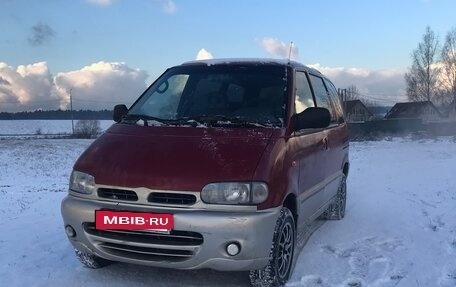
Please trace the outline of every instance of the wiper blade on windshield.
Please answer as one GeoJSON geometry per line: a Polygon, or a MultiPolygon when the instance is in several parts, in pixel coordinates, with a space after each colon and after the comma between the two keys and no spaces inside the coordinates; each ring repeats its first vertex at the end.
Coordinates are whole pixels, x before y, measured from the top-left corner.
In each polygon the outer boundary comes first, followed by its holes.
{"type": "Polygon", "coordinates": [[[266,127],[271,126],[271,123],[258,120],[254,120],[244,117],[237,116],[215,115],[201,115],[197,116],[189,117],[184,117],[177,120],[184,122],[185,120],[187,123],[194,122],[201,124],[206,124],[210,126],[219,126],[230,125],[246,127],[266,127]]]}
{"type": "Polygon", "coordinates": [[[156,121],[163,124],[167,124],[168,122],[168,120],[159,118],[152,116],[141,114],[128,114],[123,118],[126,120],[135,120],[136,123],[138,120],[142,120],[143,121],[145,126],[148,126],[148,121],[151,120],[156,121]]]}
{"type": "Polygon", "coordinates": [[[138,120],[142,120],[144,122],[144,126],[149,126],[149,122],[147,121],[154,121],[164,125],[176,125],[174,126],[183,125],[187,125],[196,126],[199,124],[196,122],[192,122],[188,120],[183,121],[182,119],[164,119],[152,116],[140,114],[127,114],[125,118],[123,119],[128,120],[134,120],[136,123],[138,120]]]}
{"type": "Polygon", "coordinates": [[[195,127],[206,125],[209,126],[227,126],[250,127],[273,127],[276,123],[259,119],[252,119],[245,117],[237,116],[215,115],[201,115],[188,117],[184,117],[176,119],[164,119],[152,116],[140,114],[127,114],[124,118],[124,120],[133,120],[136,122],[141,119],[144,123],[144,126],[149,126],[148,121],[155,121],[161,124],[166,125],[189,125],[195,127]]]}
{"type": "MultiPolygon", "coordinates": [[[[260,118],[252,118],[240,116],[235,116],[237,117],[228,117],[226,118],[227,124],[237,125],[245,127],[271,127],[276,126],[280,123],[274,121],[262,119],[260,118]]],[[[222,124],[225,122],[221,121],[223,122],[218,122],[218,124],[222,124]]]]}

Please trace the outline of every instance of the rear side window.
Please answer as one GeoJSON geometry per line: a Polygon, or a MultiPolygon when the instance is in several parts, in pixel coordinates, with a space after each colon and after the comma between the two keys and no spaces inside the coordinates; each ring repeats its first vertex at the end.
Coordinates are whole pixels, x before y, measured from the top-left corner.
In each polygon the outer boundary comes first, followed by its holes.
{"type": "Polygon", "coordinates": [[[331,122],[337,122],[337,118],[333,107],[330,100],[328,92],[322,78],[313,75],[309,75],[314,92],[317,107],[322,107],[328,109],[331,115],[331,122]]]}
{"type": "Polygon", "coordinates": [[[315,107],[314,102],[312,94],[308,80],[306,74],[303,72],[297,72],[296,75],[296,86],[295,105],[295,109],[296,113],[300,113],[309,107],[315,107]]]}
{"type": "Polygon", "coordinates": [[[337,91],[335,87],[330,81],[325,79],[325,83],[328,90],[329,91],[330,99],[333,105],[336,115],[338,123],[342,123],[344,122],[343,113],[343,109],[337,91]]]}

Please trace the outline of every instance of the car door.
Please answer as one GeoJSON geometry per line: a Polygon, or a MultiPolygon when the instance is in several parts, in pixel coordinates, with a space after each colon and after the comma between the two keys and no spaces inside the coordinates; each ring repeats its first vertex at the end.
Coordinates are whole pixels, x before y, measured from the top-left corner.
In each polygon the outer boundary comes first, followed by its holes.
{"type": "Polygon", "coordinates": [[[336,195],[343,169],[343,165],[348,159],[348,149],[349,141],[347,127],[343,115],[343,111],[341,103],[335,87],[329,80],[325,79],[324,81],[328,91],[328,93],[335,117],[331,125],[327,135],[328,141],[327,163],[326,167],[328,171],[329,178],[331,179],[328,183],[325,191],[327,199],[330,199],[336,195]]]}
{"type": "MultiPolygon", "coordinates": [[[[298,192],[299,220],[298,224],[302,226],[308,221],[313,219],[324,201],[324,190],[325,186],[324,181],[326,175],[324,165],[325,144],[324,139],[327,135],[320,129],[307,129],[295,131],[290,139],[290,148],[299,171],[298,174],[297,188],[298,192]]],[[[315,99],[309,83],[308,73],[298,70],[295,74],[295,91],[294,96],[295,114],[302,112],[307,108],[315,106],[315,99]]]]}
{"type": "Polygon", "coordinates": [[[322,206],[324,206],[327,202],[331,200],[338,188],[334,189],[334,184],[337,183],[338,176],[335,172],[334,167],[335,165],[333,157],[337,154],[337,150],[332,142],[335,138],[334,136],[337,131],[335,129],[337,128],[339,119],[336,112],[334,105],[332,102],[326,86],[324,78],[318,75],[309,74],[310,81],[314,92],[317,107],[322,107],[328,109],[331,116],[330,125],[322,133],[324,136],[323,141],[325,150],[321,157],[321,173],[323,174],[325,189],[322,193],[322,206]]]}

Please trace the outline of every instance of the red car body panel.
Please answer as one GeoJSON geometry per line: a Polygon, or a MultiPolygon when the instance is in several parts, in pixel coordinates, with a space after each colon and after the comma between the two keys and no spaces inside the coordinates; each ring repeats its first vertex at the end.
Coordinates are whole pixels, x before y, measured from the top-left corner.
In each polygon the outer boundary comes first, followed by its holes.
{"type": "Polygon", "coordinates": [[[268,128],[230,128],[159,127],[119,124],[115,124],[86,150],[75,164],[74,169],[79,170],[92,174],[96,179],[97,184],[102,184],[129,187],[144,187],[152,189],[190,191],[200,191],[208,183],[220,181],[240,181],[261,180],[266,178],[254,178],[256,168],[264,151],[276,129],[268,128]]]}

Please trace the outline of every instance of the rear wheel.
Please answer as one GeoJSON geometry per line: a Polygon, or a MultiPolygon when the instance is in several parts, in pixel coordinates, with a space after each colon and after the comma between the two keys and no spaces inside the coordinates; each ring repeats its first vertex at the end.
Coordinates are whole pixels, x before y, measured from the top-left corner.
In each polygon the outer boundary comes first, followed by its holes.
{"type": "Polygon", "coordinates": [[[250,271],[250,278],[252,286],[259,287],[272,287],[283,286],[289,278],[291,272],[293,260],[295,244],[296,234],[295,224],[293,216],[290,210],[286,207],[282,207],[280,215],[277,221],[274,233],[271,251],[271,258],[267,266],[262,269],[250,271]]]}
{"type": "Polygon", "coordinates": [[[93,254],[80,251],[76,249],[75,248],[75,252],[76,256],[83,265],[88,268],[95,269],[101,268],[108,265],[109,265],[115,262],[113,262],[97,256],[93,254]]]}
{"type": "Polygon", "coordinates": [[[347,188],[346,185],[346,177],[344,173],[341,180],[341,181],[339,185],[335,201],[333,202],[323,214],[322,217],[323,219],[332,220],[339,220],[343,219],[345,215],[346,205],[347,188]]]}

